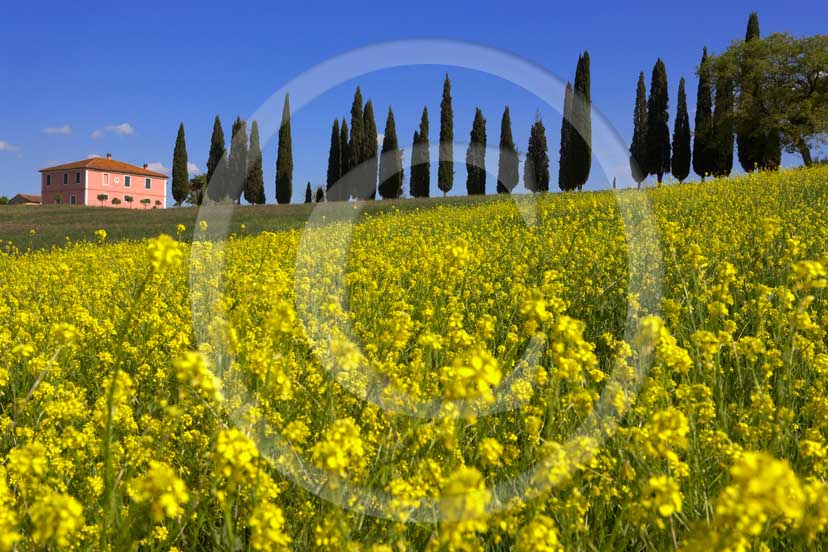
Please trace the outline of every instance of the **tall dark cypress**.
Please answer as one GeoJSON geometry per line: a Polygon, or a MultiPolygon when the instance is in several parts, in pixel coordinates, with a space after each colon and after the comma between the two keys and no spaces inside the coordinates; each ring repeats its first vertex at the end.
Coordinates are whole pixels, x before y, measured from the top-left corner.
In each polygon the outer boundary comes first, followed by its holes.
{"type": "Polygon", "coordinates": [[[690,139],[691,134],[686,101],[685,79],[681,77],[679,85],[677,104],[677,112],[674,125],[672,155],[672,170],[673,176],[681,182],[689,176],[691,162],[690,139]]]}
{"type": "Polygon", "coordinates": [[[714,166],[712,173],[718,177],[728,176],[732,170],[734,149],[734,126],[733,119],[734,99],[733,80],[727,71],[719,69],[716,74],[713,121],[713,134],[715,147],[714,166]]]}
{"type": "Polygon", "coordinates": [[[389,108],[386,122],[379,167],[379,193],[383,199],[393,199],[401,196],[402,192],[404,174],[402,164],[402,153],[399,149],[393,112],[390,106],[389,108]]]}
{"type": "Polygon", "coordinates": [[[211,144],[207,162],[207,195],[214,201],[218,201],[224,198],[226,194],[224,182],[227,171],[226,165],[215,180],[214,177],[221,164],[226,162],[226,150],[224,134],[219,116],[216,114],[211,140],[211,144]]]}
{"type": "Polygon", "coordinates": [[[633,136],[630,148],[630,164],[632,177],[640,187],[641,182],[646,178],[647,174],[646,170],[647,166],[646,162],[647,156],[646,140],[647,132],[647,103],[644,73],[640,71],[637,87],[635,108],[634,109],[634,129],[633,136]]]}
{"type": "Polygon", "coordinates": [[[306,186],[304,203],[312,203],[313,197],[313,195],[310,181],[308,181],[306,186]]]}
{"type": "MultiPolygon", "coordinates": [[[[758,169],[765,170],[774,170],[779,167],[781,160],[781,148],[777,133],[773,131],[762,131],[760,123],[763,116],[762,103],[760,97],[762,92],[759,82],[755,81],[751,85],[743,86],[740,95],[740,110],[742,114],[737,132],[737,139],[738,159],[743,169],[748,172],[758,169]]],[[[760,39],[760,34],[758,14],[754,12],[750,14],[745,37],[745,42],[760,39]]],[[[742,63],[749,65],[749,59],[742,63]]],[[[746,55],[752,55],[749,51],[746,55]]],[[[747,67],[741,69],[746,71],[747,67]]]]}
{"type": "Polygon", "coordinates": [[[334,197],[328,199],[334,201],[347,201],[349,198],[348,183],[347,181],[350,174],[350,161],[349,130],[346,118],[343,117],[340,126],[340,140],[341,162],[341,179],[339,185],[334,188],[334,197]]]}
{"type": "Polygon", "coordinates": [[[438,166],[438,186],[445,196],[450,191],[453,186],[454,175],[453,152],[453,113],[451,91],[451,85],[447,72],[444,81],[441,105],[440,126],[440,136],[438,166]]]}
{"type": "Polygon", "coordinates": [[[430,194],[430,174],[429,129],[428,112],[427,107],[424,107],[421,118],[419,129],[415,131],[412,147],[410,178],[410,193],[412,197],[428,197],[430,194]]]}
{"type": "Polygon", "coordinates": [[[190,190],[189,186],[188,159],[186,148],[185,134],[183,122],[181,122],[179,127],[174,150],[172,170],[172,194],[176,205],[179,205],[187,199],[190,190]]]}
{"type": "Polygon", "coordinates": [[[559,155],[559,171],[558,180],[559,188],[563,191],[570,191],[575,188],[573,172],[572,149],[572,137],[575,131],[572,125],[573,117],[573,91],[571,83],[567,82],[565,90],[564,107],[562,119],[559,155]]]}
{"type": "Polygon", "coordinates": [[[470,134],[470,139],[466,154],[467,181],[466,186],[468,195],[485,195],[486,174],[485,165],[486,141],[486,121],[480,109],[476,108],[475,116],[470,134]]]}
{"type": "Polygon", "coordinates": [[[276,199],[279,204],[286,204],[290,203],[292,195],[292,186],[293,166],[291,136],[289,95],[286,94],[283,109],[281,123],[278,136],[279,141],[278,146],[276,170],[276,199]]]}
{"type": "Polygon", "coordinates": [[[548,192],[550,179],[549,166],[548,149],[544,126],[538,112],[535,121],[530,129],[530,133],[524,168],[524,184],[527,190],[533,192],[548,192]]]}
{"type": "Polygon", "coordinates": [[[339,119],[334,119],[331,133],[327,172],[326,187],[329,197],[334,195],[336,192],[332,191],[332,187],[340,180],[342,168],[342,163],[339,119]]]}
{"type": "Polygon", "coordinates": [[[228,162],[228,195],[236,203],[240,202],[240,198],[245,186],[247,174],[248,142],[246,123],[239,117],[233,122],[231,144],[228,162]]]}
{"type": "Polygon", "coordinates": [[[518,153],[513,140],[512,133],[509,107],[505,106],[501,121],[500,148],[498,166],[498,170],[497,193],[510,193],[517,184],[519,163],[518,153]]]}
{"type": "Polygon", "coordinates": [[[588,180],[591,168],[591,160],[592,156],[591,143],[592,131],[591,126],[590,55],[586,50],[583,55],[579,56],[574,83],[572,104],[573,124],[574,132],[571,139],[572,155],[572,176],[574,185],[579,191],[588,180]]]}
{"type": "Polygon", "coordinates": [[[372,101],[369,99],[365,105],[363,113],[364,130],[363,153],[363,163],[365,163],[364,178],[360,184],[360,190],[359,197],[362,199],[375,199],[377,191],[378,153],[378,135],[372,101]]]}
{"type": "Polygon", "coordinates": [[[648,102],[647,129],[647,154],[646,159],[647,173],[656,175],[659,183],[663,181],[663,175],[670,172],[670,134],[668,124],[669,120],[668,105],[668,90],[666,68],[660,57],[653,68],[650,91],[648,102]]]}
{"type": "Polygon", "coordinates": [[[710,64],[708,60],[707,48],[705,46],[698,71],[699,80],[698,82],[696,112],[694,122],[693,155],[692,163],[694,172],[703,179],[708,175],[714,172],[713,156],[715,149],[713,143],[712,87],[710,69],[710,64]]]}
{"type": "Polygon", "coordinates": [[[247,168],[247,176],[244,193],[245,200],[252,204],[265,204],[265,193],[262,162],[262,155],[258,123],[254,120],[251,125],[250,140],[250,146],[248,151],[247,168]]]}
{"type": "Polygon", "coordinates": [[[349,158],[348,165],[350,174],[346,181],[345,190],[343,190],[345,200],[349,197],[359,198],[359,194],[357,188],[359,184],[364,178],[364,170],[359,167],[364,159],[364,154],[365,148],[364,143],[365,135],[364,128],[363,103],[361,91],[357,85],[350,113],[351,115],[351,122],[349,146],[349,158]]]}
{"type": "Polygon", "coordinates": [[[316,191],[315,196],[315,202],[318,203],[322,202],[325,198],[325,189],[321,186],[319,186],[316,191]]]}

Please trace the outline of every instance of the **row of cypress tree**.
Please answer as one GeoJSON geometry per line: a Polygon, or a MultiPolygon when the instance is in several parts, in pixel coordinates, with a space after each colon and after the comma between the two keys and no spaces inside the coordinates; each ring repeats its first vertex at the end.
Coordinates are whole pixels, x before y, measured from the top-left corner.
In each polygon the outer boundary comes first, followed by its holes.
{"type": "MultiPolygon", "coordinates": [[[[777,169],[781,162],[781,148],[778,137],[771,133],[764,133],[759,130],[760,107],[754,104],[755,116],[744,121],[739,128],[735,128],[733,114],[735,106],[733,80],[729,73],[715,70],[709,63],[707,48],[704,48],[700,63],[694,133],[690,128],[684,77],[679,82],[676,119],[674,125],[671,147],[668,125],[668,99],[666,66],[659,58],[652,70],[650,94],[647,98],[643,71],[639,76],[633,118],[634,130],[630,148],[630,161],[632,176],[640,184],[649,175],[655,175],[660,183],[664,174],[671,174],[681,182],[689,175],[692,156],[692,169],[704,180],[705,176],[725,177],[732,171],[734,158],[734,135],[738,150],[738,160],[745,171],[777,169]]],[[[749,41],[760,37],[758,14],[752,13],[749,18],[745,39],[749,41]]],[[[741,90],[742,96],[755,94],[756,90],[741,90]]]]}

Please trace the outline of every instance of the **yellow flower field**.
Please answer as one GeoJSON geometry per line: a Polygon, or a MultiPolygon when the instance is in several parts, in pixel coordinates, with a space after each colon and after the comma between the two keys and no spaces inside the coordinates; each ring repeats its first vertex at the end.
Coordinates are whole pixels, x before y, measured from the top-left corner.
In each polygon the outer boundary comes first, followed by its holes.
{"type": "Polygon", "coordinates": [[[376,552],[427,550],[804,550],[828,548],[828,168],[811,168],[635,192],[554,194],[371,216],[354,226],[336,218],[348,205],[319,207],[325,223],[294,231],[184,244],[172,236],[109,245],[104,232],[60,249],[22,253],[3,243],[0,271],[0,550],[368,550],[376,552]]]}

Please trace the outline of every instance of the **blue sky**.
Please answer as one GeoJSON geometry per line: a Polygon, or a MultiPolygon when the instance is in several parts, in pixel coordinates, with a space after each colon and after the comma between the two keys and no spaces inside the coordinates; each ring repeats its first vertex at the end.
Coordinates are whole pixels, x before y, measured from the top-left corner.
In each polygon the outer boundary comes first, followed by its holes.
{"type": "MultiPolygon", "coordinates": [[[[679,77],[687,78],[691,122],[695,109],[696,81],[694,72],[704,45],[717,52],[744,34],[749,11],[759,11],[762,34],[785,31],[800,35],[823,33],[828,5],[812,2],[800,9],[779,2],[609,2],[422,2],[359,2],[111,2],[7,2],[0,23],[0,195],[39,191],[38,168],[111,152],[117,160],[169,168],[179,121],[185,123],[189,160],[204,171],[213,119],[219,113],[228,139],[233,118],[252,114],[268,97],[308,69],[352,49],[393,40],[422,38],[466,41],[504,50],[526,59],[563,78],[572,80],[579,52],[590,51],[593,102],[627,142],[631,136],[635,85],[640,70],[648,77],[657,56],[665,60],[670,86],[671,130],[679,77]]],[[[485,112],[489,144],[497,144],[503,106],[510,105],[515,143],[523,153],[535,112],[540,111],[547,128],[554,189],[560,128],[559,109],[506,81],[471,70],[434,65],[403,67],[372,73],[340,84],[293,114],[294,201],[301,201],[306,181],[324,183],[331,121],[348,114],[355,85],[360,83],[364,98],[374,102],[379,132],[383,131],[388,106],[393,105],[400,144],[409,144],[424,104],[430,109],[432,143],[437,142],[442,75],[448,70],[453,82],[455,139],[466,142],[476,106],[485,112]]],[[[266,196],[273,202],[276,141],[263,144],[266,196]]],[[[465,193],[465,166],[457,165],[454,192],[465,193]]],[[[589,187],[605,187],[607,176],[595,169],[589,187]]],[[[486,165],[496,174],[497,159],[490,154],[486,165]]],[[[486,191],[494,193],[495,178],[490,174],[486,191]]],[[[799,157],[786,156],[786,164],[799,164],[799,157]]],[[[455,151],[456,160],[462,163],[465,151],[455,151]]]]}

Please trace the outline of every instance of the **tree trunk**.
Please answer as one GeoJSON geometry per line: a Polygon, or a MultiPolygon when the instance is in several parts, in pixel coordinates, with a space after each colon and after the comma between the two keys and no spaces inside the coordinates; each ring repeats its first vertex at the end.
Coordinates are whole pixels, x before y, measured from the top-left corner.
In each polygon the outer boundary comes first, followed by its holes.
{"type": "Polygon", "coordinates": [[[797,148],[801,156],[802,156],[803,162],[806,167],[810,167],[813,163],[811,153],[809,148],[807,144],[804,140],[800,140],[798,144],[797,143],[797,148]]]}

